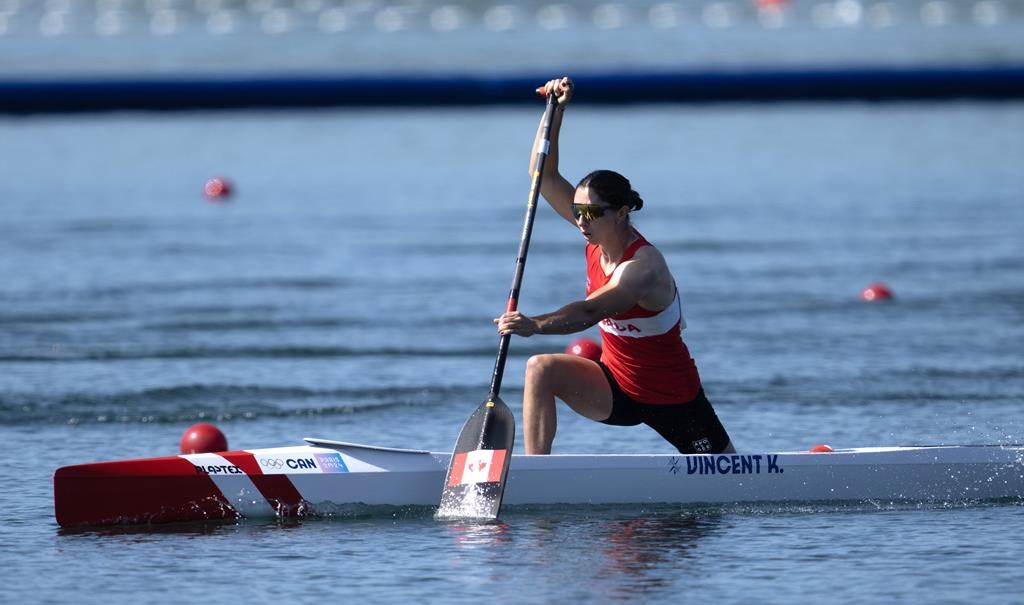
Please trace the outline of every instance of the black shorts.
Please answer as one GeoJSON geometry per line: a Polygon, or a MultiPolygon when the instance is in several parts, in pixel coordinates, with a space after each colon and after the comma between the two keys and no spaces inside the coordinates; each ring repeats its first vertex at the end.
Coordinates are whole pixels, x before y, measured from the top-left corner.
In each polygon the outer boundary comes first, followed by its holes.
{"type": "Polygon", "coordinates": [[[611,415],[601,422],[608,425],[633,426],[643,423],[652,428],[683,454],[721,453],[731,441],[729,437],[701,388],[693,401],[677,404],[649,404],[637,402],[622,390],[607,367],[602,363],[598,362],[612,388],[613,406],[611,415]]]}

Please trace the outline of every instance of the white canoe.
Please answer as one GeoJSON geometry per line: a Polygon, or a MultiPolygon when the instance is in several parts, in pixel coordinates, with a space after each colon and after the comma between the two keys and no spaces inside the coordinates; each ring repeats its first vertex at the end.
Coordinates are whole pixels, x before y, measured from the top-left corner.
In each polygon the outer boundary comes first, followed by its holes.
{"type": "MultiPolygon", "coordinates": [[[[1024,498],[1024,446],[920,446],[841,449],[828,453],[792,452],[707,455],[585,455],[513,456],[503,504],[508,505],[707,503],[843,501],[961,501],[1024,498]]],[[[84,464],[59,468],[54,475],[55,515],[61,526],[150,523],[305,515],[343,510],[354,505],[436,506],[451,454],[371,446],[307,438],[308,445],[84,464]]]]}

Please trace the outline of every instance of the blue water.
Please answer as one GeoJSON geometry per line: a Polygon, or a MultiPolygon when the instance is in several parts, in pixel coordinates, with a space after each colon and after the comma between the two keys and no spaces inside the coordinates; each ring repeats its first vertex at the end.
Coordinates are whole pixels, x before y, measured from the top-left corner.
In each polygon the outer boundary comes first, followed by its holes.
{"type": "MultiPolygon", "coordinates": [[[[429,602],[699,601],[790,603],[811,595],[844,602],[1021,602],[1024,509],[1020,502],[907,504],[869,502],[835,505],[509,509],[494,527],[437,523],[422,509],[290,521],[94,531],[60,531],[52,515],[52,471],[63,464],[173,454],[183,430],[198,419],[216,421],[237,449],[297,444],[306,436],[440,450],[450,449],[463,421],[486,394],[498,339],[491,323],[507,297],[529,181],[525,168],[540,108],[131,115],[0,118],[0,435],[8,463],[0,466],[4,601],[97,603],[345,599],[429,602]],[[231,178],[236,195],[221,205],[202,199],[202,183],[215,174],[231,178]]],[[[1024,223],[1024,103],[945,103],[593,108],[571,109],[563,133],[563,171],[572,178],[604,166],[627,173],[647,203],[634,222],[664,252],[682,289],[689,343],[713,403],[739,449],[747,451],[923,443],[1010,443],[1024,441],[1024,245],[1019,234],[1024,223]],[[879,280],[896,292],[889,303],[863,303],[859,290],[879,280]]],[[[584,271],[580,236],[544,208],[539,212],[520,304],[525,313],[549,310],[583,294],[584,271]]],[[[555,452],[665,452],[668,447],[649,429],[605,427],[561,411],[555,452]]],[[[531,353],[563,350],[568,337],[514,339],[502,395],[519,417],[524,362],[531,353]]]]}

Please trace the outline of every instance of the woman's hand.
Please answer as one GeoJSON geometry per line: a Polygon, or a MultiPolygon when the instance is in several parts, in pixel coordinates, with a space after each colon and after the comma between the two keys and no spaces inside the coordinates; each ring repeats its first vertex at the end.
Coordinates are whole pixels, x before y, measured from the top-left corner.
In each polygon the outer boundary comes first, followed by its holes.
{"type": "Polygon", "coordinates": [[[568,77],[563,77],[559,79],[554,79],[547,82],[544,87],[545,96],[555,93],[558,107],[564,110],[572,98],[573,86],[572,80],[568,77]]]}
{"type": "Polygon", "coordinates": [[[513,334],[525,337],[538,333],[539,327],[536,320],[524,315],[517,311],[503,313],[500,317],[493,320],[497,326],[498,330],[501,335],[513,334]]]}

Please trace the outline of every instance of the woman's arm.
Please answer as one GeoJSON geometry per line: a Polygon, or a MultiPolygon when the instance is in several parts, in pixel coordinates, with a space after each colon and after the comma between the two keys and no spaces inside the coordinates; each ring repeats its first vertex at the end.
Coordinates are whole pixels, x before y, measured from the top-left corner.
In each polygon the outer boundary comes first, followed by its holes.
{"type": "Polygon", "coordinates": [[[553,312],[535,316],[527,316],[518,311],[507,312],[494,320],[501,334],[514,334],[527,337],[536,334],[570,334],[585,330],[606,318],[618,315],[632,308],[646,295],[655,279],[658,268],[645,260],[631,260],[624,263],[616,270],[608,284],[594,292],[586,299],[573,302],[553,312]]]}
{"type": "MultiPolygon", "coordinates": [[[[549,81],[545,86],[546,94],[557,94],[557,102],[549,136],[550,145],[544,166],[544,171],[540,192],[558,214],[571,223],[576,224],[571,207],[575,191],[573,186],[561,175],[558,168],[559,158],[559,136],[563,115],[572,95],[572,82],[567,76],[563,78],[549,81]]],[[[532,176],[536,168],[537,148],[541,143],[543,119],[538,128],[533,147],[531,148],[530,173],[532,176]]]]}

